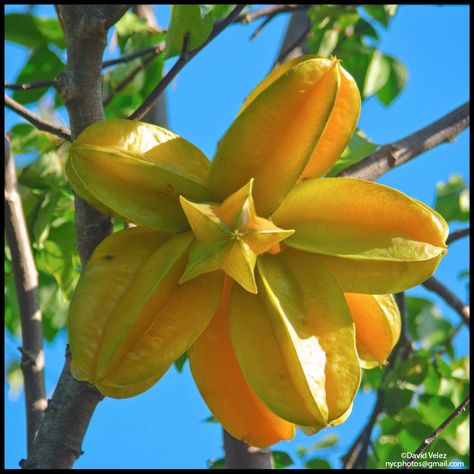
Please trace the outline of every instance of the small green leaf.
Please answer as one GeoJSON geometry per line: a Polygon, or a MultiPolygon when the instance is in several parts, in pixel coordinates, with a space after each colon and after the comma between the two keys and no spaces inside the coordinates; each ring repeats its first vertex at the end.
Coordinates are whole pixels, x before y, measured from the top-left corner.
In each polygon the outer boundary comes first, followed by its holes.
{"type": "Polygon", "coordinates": [[[361,130],[356,130],[348,145],[334,165],[325,176],[331,177],[336,176],[347,168],[359,162],[373,152],[379,145],[370,141],[361,130]]]}
{"type": "Polygon", "coordinates": [[[226,467],[225,458],[220,458],[216,460],[212,459],[211,459],[207,461],[208,467],[210,469],[226,469],[226,467]]]}
{"type": "Polygon", "coordinates": [[[357,36],[367,36],[377,41],[381,40],[377,32],[373,26],[368,22],[362,18],[360,18],[354,28],[354,34],[357,36]]]}
{"type": "Polygon", "coordinates": [[[119,21],[115,24],[115,28],[117,33],[119,46],[123,52],[129,38],[136,34],[150,32],[150,28],[146,21],[134,13],[130,11],[128,11],[121,17],[119,21]]]}
{"type": "Polygon", "coordinates": [[[236,6],[235,4],[218,4],[216,5],[212,5],[212,14],[215,21],[218,20],[222,19],[228,16],[236,6]]]}
{"type": "Polygon", "coordinates": [[[175,360],[174,365],[178,372],[182,372],[183,369],[188,357],[187,353],[185,351],[179,358],[175,360]]]}
{"type": "Polygon", "coordinates": [[[376,367],[369,370],[363,370],[362,374],[362,378],[361,387],[363,392],[368,392],[376,390],[380,387],[382,374],[382,367],[376,367]]]}
{"type": "Polygon", "coordinates": [[[364,5],[364,9],[367,14],[383,26],[383,27],[387,28],[389,24],[391,18],[396,13],[396,8],[385,8],[387,7],[392,7],[388,5],[364,5]]]}
{"type": "Polygon", "coordinates": [[[275,469],[280,469],[293,465],[294,463],[292,459],[289,454],[283,451],[272,451],[273,460],[275,469]]]}
{"type": "Polygon", "coordinates": [[[5,33],[5,40],[14,42],[30,48],[36,48],[45,46],[45,41],[44,37],[38,28],[36,24],[34,16],[29,14],[13,13],[11,14],[5,15],[4,19],[5,33]]]}
{"type": "MultiPolygon", "coordinates": [[[[53,80],[58,74],[64,70],[65,66],[58,56],[47,48],[42,48],[33,50],[32,54],[27,62],[23,67],[17,77],[15,82],[20,83],[28,83],[41,80],[53,80]]],[[[23,104],[31,103],[40,99],[47,90],[48,87],[33,89],[24,91],[16,89],[13,93],[13,99],[23,104]]]]}
{"type": "Polygon", "coordinates": [[[218,420],[212,415],[211,415],[202,421],[205,423],[218,423],[218,420]]]}
{"type": "Polygon", "coordinates": [[[409,405],[413,396],[413,392],[406,390],[398,388],[388,388],[385,392],[385,401],[386,413],[389,415],[394,416],[403,408],[409,405]]]}
{"type": "Polygon", "coordinates": [[[408,72],[403,63],[394,58],[389,56],[385,56],[390,65],[390,71],[388,79],[384,85],[376,93],[378,99],[386,106],[390,105],[393,101],[400,93],[404,88],[408,78],[408,72]]]}
{"type": "Polygon", "coordinates": [[[339,33],[336,29],[330,29],[325,31],[324,30],[320,44],[318,54],[323,57],[327,57],[331,55],[336,47],[338,43],[339,33]]]}
{"type": "Polygon", "coordinates": [[[378,50],[375,50],[373,54],[367,70],[363,90],[363,95],[365,98],[369,97],[377,92],[385,85],[389,78],[391,70],[391,63],[385,55],[378,50]]]}
{"type": "Polygon", "coordinates": [[[400,447],[402,447],[403,451],[412,453],[416,450],[426,437],[430,435],[433,430],[430,426],[419,422],[417,423],[410,423],[406,424],[399,434],[400,447]]]}
{"type": "Polygon", "coordinates": [[[339,439],[338,435],[335,433],[331,433],[333,434],[329,434],[317,443],[312,447],[311,446],[311,450],[318,450],[323,449],[334,446],[338,443],[339,439]]]}
{"type": "Polygon", "coordinates": [[[452,175],[446,183],[440,182],[437,185],[437,194],[435,204],[435,210],[439,212],[447,221],[462,221],[464,222],[469,220],[469,191],[466,187],[464,179],[460,176],[456,175],[452,175]]]}
{"type": "Polygon", "coordinates": [[[34,18],[36,26],[42,35],[48,45],[50,43],[61,49],[66,49],[66,43],[63,30],[57,18],[50,18],[36,17],[34,18]]]}
{"type": "Polygon", "coordinates": [[[171,5],[171,18],[167,35],[165,53],[167,58],[181,54],[183,47],[184,36],[188,34],[187,50],[191,51],[202,45],[208,38],[212,30],[213,22],[213,16],[211,12],[202,18],[199,5],[171,5]]]}
{"type": "Polygon", "coordinates": [[[59,189],[65,185],[66,181],[64,170],[59,153],[55,150],[53,150],[41,156],[42,157],[23,169],[19,175],[18,180],[21,185],[34,189],[42,190],[59,189]]]}
{"type": "Polygon", "coordinates": [[[14,359],[9,362],[7,369],[6,378],[9,387],[8,396],[9,399],[14,400],[18,399],[20,395],[23,388],[23,376],[19,360],[14,359]]]}
{"type": "Polygon", "coordinates": [[[308,460],[305,464],[305,468],[310,469],[324,469],[324,470],[328,469],[332,469],[331,465],[328,461],[323,459],[314,458],[310,460],[308,460]]]}
{"type": "Polygon", "coordinates": [[[9,132],[10,142],[14,156],[30,153],[44,153],[51,150],[58,142],[57,137],[49,133],[40,131],[35,127],[27,123],[19,123],[12,127],[12,128],[9,132]]]}

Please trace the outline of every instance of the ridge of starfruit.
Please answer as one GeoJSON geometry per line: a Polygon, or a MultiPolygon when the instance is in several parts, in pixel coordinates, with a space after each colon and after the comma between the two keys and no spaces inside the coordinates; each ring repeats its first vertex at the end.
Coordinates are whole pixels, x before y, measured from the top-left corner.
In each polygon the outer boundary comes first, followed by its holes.
{"type": "Polygon", "coordinates": [[[120,398],[137,395],[155,384],[179,355],[188,350],[192,374],[201,394],[215,416],[234,437],[261,448],[292,437],[297,426],[308,434],[344,422],[351,412],[361,377],[361,369],[385,364],[399,337],[401,323],[399,310],[391,294],[411,288],[430,277],[446,252],[447,224],[440,215],[422,203],[384,185],[351,178],[321,178],[339,157],[353,134],[360,112],[360,96],[355,82],[336,59],[302,56],[279,66],[250,93],[235,120],[221,140],[212,164],[194,145],[161,127],[125,120],[107,120],[90,125],[74,142],[65,168],[73,190],[102,212],[140,225],[109,236],[96,248],[80,279],[71,302],[68,325],[74,378],[92,383],[105,395],[120,398]]]}

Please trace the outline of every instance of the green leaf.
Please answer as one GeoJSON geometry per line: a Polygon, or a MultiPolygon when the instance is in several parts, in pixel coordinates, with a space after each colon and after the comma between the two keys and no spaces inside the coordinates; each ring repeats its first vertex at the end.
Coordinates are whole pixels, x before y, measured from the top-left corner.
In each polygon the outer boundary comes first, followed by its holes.
{"type": "Polygon", "coordinates": [[[369,97],[377,92],[385,85],[389,78],[391,70],[391,64],[387,57],[379,50],[375,50],[370,61],[366,74],[363,90],[363,95],[365,98],[369,97]]]}
{"type": "Polygon", "coordinates": [[[79,275],[76,269],[79,262],[76,252],[75,241],[75,230],[73,222],[60,222],[58,226],[53,222],[50,229],[48,239],[44,243],[44,249],[40,254],[38,261],[38,267],[40,262],[42,263],[42,268],[54,277],[62,293],[66,298],[70,297],[79,277],[79,275]]]}
{"type": "Polygon", "coordinates": [[[63,50],[66,46],[63,31],[57,18],[47,18],[37,17],[30,14],[16,13],[5,15],[5,39],[22,45],[31,48],[38,48],[46,46],[51,43],[63,50]]]}
{"type": "Polygon", "coordinates": [[[341,30],[343,30],[347,28],[355,25],[359,22],[360,18],[360,17],[359,13],[355,10],[351,10],[353,11],[346,11],[340,14],[340,15],[337,20],[337,24],[338,24],[341,30]]]}
{"type": "MultiPolygon", "coordinates": [[[[47,48],[44,47],[39,49],[35,49],[26,63],[21,70],[15,82],[20,83],[28,83],[41,80],[53,80],[58,74],[64,70],[65,66],[58,56],[47,48]]],[[[48,87],[33,89],[24,91],[16,89],[13,93],[13,99],[23,104],[31,103],[40,99],[47,90],[48,87]]]]}
{"type": "Polygon", "coordinates": [[[360,18],[354,28],[354,35],[362,37],[365,36],[372,38],[377,41],[381,40],[377,32],[373,26],[363,18],[360,18]]]}
{"type": "Polygon", "coordinates": [[[212,14],[215,21],[218,20],[222,19],[228,16],[236,6],[236,4],[218,4],[216,5],[212,5],[212,14]]]}
{"type": "MultiPolygon", "coordinates": [[[[19,339],[21,330],[19,308],[14,279],[11,267],[11,262],[7,255],[7,251],[5,253],[4,265],[5,269],[4,271],[5,283],[5,296],[4,319],[6,329],[14,338],[19,339]]],[[[9,250],[7,247],[6,250],[9,250]]]]}
{"type": "Polygon", "coordinates": [[[369,392],[377,389],[381,386],[382,368],[380,367],[376,367],[369,370],[362,370],[362,377],[361,388],[363,392],[369,392]]]}
{"type": "Polygon", "coordinates": [[[49,230],[49,226],[61,195],[59,191],[53,191],[44,193],[44,198],[34,215],[34,221],[29,220],[29,225],[31,226],[32,234],[32,239],[36,246],[41,247],[48,236],[49,230]]]}
{"type": "Polygon", "coordinates": [[[396,13],[396,5],[364,5],[364,9],[367,14],[379,23],[384,27],[387,28],[391,19],[396,13]]]}
{"type": "Polygon", "coordinates": [[[324,438],[317,443],[312,447],[311,446],[311,450],[318,450],[323,449],[334,446],[338,443],[339,439],[338,435],[335,433],[331,433],[333,434],[329,434],[324,438]]]}
{"type": "Polygon", "coordinates": [[[218,420],[212,415],[211,415],[202,421],[205,423],[218,423],[218,420]]]}
{"type": "Polygon", "coordinates": [[[327,57],[331,55],[336,47],[338,43],[339,31],[335,29],[330,29],[323,32],[318,52],[318,56],[319,55],[323,57],[327,57]]]}
{"type": "Polygon", "coordinates": [[[373,152],[380,145],[371,142],[361,130],[356,130],[348,145],[334,165],[325,176],[331,177],[336,176],[345,169],[359,162],[373,152]]]}
{"type": "Polygon", "coordinates": [[[14,359],[9,362],[7,367],[6,380],[9,386],[8,397],[9,399],[14,400],[18,399],[22,391],[23,387],[23,376],[19,359],[14,359]]]}
{"type": "Polygon", "coordinates": [[[382,435],[392,434],[397,434],[401,429],[403,425],[399,422],[392,418],[392,417],[385,416],[379,421],[379,425],[381,430],[382,435]]]}
{"type": "Polygon", "coordinates": [[[397,414],[401,409],[409,405],[413,396],[413,392],[406,390],[398,388],[388,388],[385,392],[385,405],[387,414],[393,416],[397,414]]]}
{"type": "Polygon", "coordinates": [[[57,18],[51,18],[35,17],[34,20],[37,27],[44,39],[47,44],[51,43],[61,49],[66,49],[66,43],[63,30],[57,18]]]}
{"type": "Polygon", "coordinates": [[[130,11],[125,13],[115,25],[116,30],[118,38],[118,43],[121,51],[123,51],[127,42],[129,38],[136,34],[150,32],[151,30],[147,22],[134,13],[130,11]]]}
{"type": "Polygon", "coordinates": [[[392,57],[386,55],[385,57],[390,65],[389,77],[385,83],[376,93],[378,99],[386,106],[390,105],[393,101],[400,93],[404,88],[408,78],[408,71],[402,62],[392,57]]]}
{"type": "Polygon", "coordinates": [[[414,385],[418,385],[422,384],[425,378],[428,371],[428,362],[425,358],[417,357],[416,356],[403,362],[397,370],[399,374],[400,379],[404,381],[414,385]]]}
{"type": "Polygon", "coordinates": [[[40,131],[35,127],[27,123],[19,123],[12,127],[9,133],[11,147],[14,155],[20,155],[28,153],[44,153],[51,150],[58,142],[57,137],[49,133],[40,131]]]}
{"type": "Polygon", "coordinates": [[[199,5],[171,5],[171,18],[166,39],[165,53],[167,58],[181,54],[183,47],[184,34],[188,34],[187,50],[191,51],[202,45],[208,38],[212,30],[213,22],[213,16],[211,12],[204,17],[201,16],[201,10],[199,5]]]}
{"type": "Polygon", "coordinates": [[[211,459],[207,461],[208,467],[210,469],[226,469],[225,458],[220,458],[216,460],[212,459],[211,459]]]}
{"type": "Polygon", "coordinates": [[[5,40],[14,42],[30,48],[40,47],[45,46],[45,38],[37,26],[33,15],[17,13],[6,14],[4,18],[5,34],[5,40]]]}
{"type": "Polygon", "coordinates": [[[42,190],[59,189],[65,185],[66,181],[64,170],[58,151],[54,150],[41,156],[41,158],[22,170],[18,178],[19,183],[24,186],[34,189],[42,190]]]}
{"type": "Polygon", "coordinates": [[[275,469],[281,469],[289,466],[294,464],[293,460],[292,459],[289,455],[289,454],[283,451],[272,451],[273,460],[275,469]]]}
{"type": "Polygon", "coordinates": [[[460,176],[456,175],[452,175],[446,183],[440,182],[437,184],[436,191],[437,192],[435,204],[435,210],[441,214],[447,221],[468,221],[470,212],[469,203],[469,191],[466,186],[464,179],[460,176]]]}
{"type": "Polygon", "coordinates": [[[188,357],[187,353],[185,351],[179,358],[175,360],[174,365],[178,372],[182,372],[183,369],[188,357]]]}
{"type": "Polygon", "coordinates": [[[338,46],[337,53],[338,57],[342,62],[343,67],[352,75],[355,80],[360,91],[364,90],[368,68],[372,60],[375,49],[373,48],[366,47],[353,41],[346,41],[345,43],[338,46]]]}
{"type": "Polygon", "coordinates": [[[421,342],[421,347],[427,350],[431,350],[437,346],[443,344],[453,326],[447,320],[443,318],[438,307],[431,301],[423,298],[411,297],[406,297],[407,321],[408,330],[412,338],[421,342]]]}
{"type": "Polygon", "coordinates": [[[38,289],[39,301],[42,312],[43,324],[43,333],[46,340],[51,341],[56,337],[60,330],[64,329],[66,325],[68,309],[68,303],[62,294],[56,282],[52,276],[40,271],[39,274],[39,282],[38,289]]]}
{"type": "Polygon", "coordinates": [[[450,398],[438,395],[422,394],[418,397],[419,403],[419,410],[425,420],[432,428],[436,428],[453,412],[455,408],[450,398]]]}
{"type": "Polygon", "coordinates": [[[328,469],[332,469],[332,466],[327,460],[315,458],[314,459],[308,460],[305,464],[305,468],[310,469],[324,469],[324,470],[328,469]]]}
{"type": "Polygon", "coordinates": [[[430,435],[433,430],[430,426],[422,423],[409,423],[404,426],[404,429],[400,431],[399,436],[400,445],[405,452],[409,452],[413,453],[420,445],[426,437],[430,435]]]}

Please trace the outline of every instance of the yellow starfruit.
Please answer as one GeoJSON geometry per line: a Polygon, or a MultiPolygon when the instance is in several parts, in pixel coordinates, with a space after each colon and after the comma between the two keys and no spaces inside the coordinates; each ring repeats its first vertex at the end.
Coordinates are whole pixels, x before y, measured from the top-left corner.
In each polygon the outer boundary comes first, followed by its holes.
{"type": "Polygon", "coordinates": [[[98,246],[81,277],[71,304],[68,324],[74,377],[93,383],[103,394],[116,398],[138,395],[156,382],[179,355],[189,350],[191,371],[205,402],[230,434],[250,444],[263,447],[293,436],[296,425],[308,434],[345,421],[350,414],[360,381],[361,369],[385,364],[400,334],[400,315],[391,293],[401,291],[421,283],[433,273],[446,251],[447,223],[431,208],[387,186],[350,178],[321,178],[340,156],[355,129],[360,111],[360,96],[353,79],[336,60],[303,55],[278,67],[254,89],[220,143],[212,163],[192,144],[160,127],[124,120],[108,120],[91,125],[73,142],[66,169],[72,188],[98,210],[143,226],[122,231],[107,238],[98,246]]]}

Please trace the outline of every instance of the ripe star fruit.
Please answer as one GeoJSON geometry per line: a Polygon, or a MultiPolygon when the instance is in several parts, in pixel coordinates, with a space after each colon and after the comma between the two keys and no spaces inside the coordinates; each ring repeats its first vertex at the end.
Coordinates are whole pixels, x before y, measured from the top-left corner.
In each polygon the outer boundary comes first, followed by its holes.
{"type": "Polygon", "coordinates": [[[412,287],[431,277],[446,251],[447,224],[441,216],[424,204],[386,186],[357,179],[323,177],[341,155],[355,129],[360,111],[360,95],[354,80],[336,60],[303,55],[276,68],[249,95],[231,126],[221,139],[212,163],[192,144],[168,130],[145,123],[117,119],[98,122],[85,129],[72,144],[65,170],[73,190],[103,213],[138,225],[109,236],[97,247],[82,273],[71,303],[68,323],[73,377],[94,384],[106,396],[121,398],[138,395],[153,385],[179,356],[188,351],[191,371],[204,400],[220,423],[235,437],[257,447],[267,446],[292,437],[297,426],[308,434],[343,422],[350,414],[360,382],[361,369],[385,364],[400,335],[400,315],[392,294],[412,287]]]}

